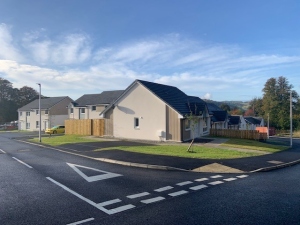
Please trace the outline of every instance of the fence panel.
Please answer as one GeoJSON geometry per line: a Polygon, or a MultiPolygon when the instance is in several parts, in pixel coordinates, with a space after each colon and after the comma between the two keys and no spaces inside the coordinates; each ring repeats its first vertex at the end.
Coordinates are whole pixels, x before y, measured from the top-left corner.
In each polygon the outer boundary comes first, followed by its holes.
{"type": "Polygon", "coordinates": [[[105,120],[103,119],[81,119],[79,120],[66,120],[65,123],[65,134],[88,135],[87,136],[95,135],[93,136],[103,136],[105,133],[105,120]]]}
{"type": "Polygon", "coordinates": [[[210,134],[211,136],[215,136],[231,138],[249,139],[256,140],[267,139],[267,133],[259,133],[259,131],[253,130],[240,130],[222,129],[210,129],[210,134]]]}

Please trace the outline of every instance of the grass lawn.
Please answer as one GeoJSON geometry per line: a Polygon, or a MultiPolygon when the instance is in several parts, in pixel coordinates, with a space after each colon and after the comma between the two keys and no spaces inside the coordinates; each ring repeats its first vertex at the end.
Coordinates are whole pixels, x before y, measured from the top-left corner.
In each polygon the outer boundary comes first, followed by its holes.
{"type": "Polygon", "coordinates": [[[156,146],[121,146],[95,150],[96,151],[101,151],[105,150],[116,149],[133,152],[149,154],[158,155],[176,156],[181,157],[191,158],[214,159],[224,159],[239,158],[256,156],[260,154],[249,152],[239,152],[241,151],[223,149],[219,148],[198,146],[193,146],[192,149],[193,152],[186,152],[188,145],[158,145],[156,146]]]}
{"type": "MultiPolygon", "coordinates": [[[[52,135],[50,136],[41,138],[42,143],[47,144],[53,146],[57,146],[65,144],[79,143],[92,142],[102,141],[101,139],[95,138],[89,138],[84,136],[76,135],[66,135],[58,136],[52,135]]],[[[34,142],[39,142],[39,140],[38,138],[29,139],[34,142]]]]}
{"type": "Polygon", "coordinates": [[[238,148],[245,149],[250,149],[268,152],[275,152],[285,150],[289,148],[289,146],[278,145],[274,145],[257,141],[252,140],[240,139],[230,139],[225,143],[221,144],[221,146],[228,147],[238,148]]]}
{"type": "MultiPolygon", "coordinates": [[[[196,145],[192,146],[192,152],[187,152],[188,145],[171,145],[163,144],[165,145],[133,146],[126,146],[118,145],[118,141],[114,142],[117,144],[113,147],[99,149],[94,151],[101,151],[115,149],[126,151],[149,154],[160,155],[174,156],[191,158],[214,159],[224,159],[239,158],[255,156],[260,155],[259,153],[226,149],[226,147],[231,148],[231,147],[243,149],[251,149],[269,152],[275,152],[289,148],[287,146],[273,145],[268,144],[250,140],[230,139],[226,143],[222,144],[222,148],[196,145]]],[[[92,142],[101,141],[105,141],[105,139],[97,138],[92,138],[84,136],[74,135],[67,135],[57,136],[53,135],[48,137],[42,137],[42,143],[54,146],[57,146],[65,144],[77,143],[92,142]]],[[[35,139],[30,139],[34,142],[39,142],[38,138],[33,138],[35,139]]]]}

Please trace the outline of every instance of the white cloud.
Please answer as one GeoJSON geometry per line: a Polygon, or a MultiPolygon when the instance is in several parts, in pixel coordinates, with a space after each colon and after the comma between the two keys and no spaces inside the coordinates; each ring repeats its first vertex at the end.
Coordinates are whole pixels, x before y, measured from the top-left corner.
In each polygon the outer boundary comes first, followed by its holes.
{"type": "Polygon", "coordinates": [[[0,59],[17,60],[21,60],[21,56],[18,51],[14,46],[13,44],[13,40],[9,27],[5,24],[1,23],[3,24],[0,24],[0,59]]]}
{"type": "Polygon", "coordinates": [[[133,41],[113,46],[108,46],[98,49],[93,49],[91,40],[87,34],[70,34],[57,38],[49,38],[44,29],[38,31],[27,33],[23,39],[23,47],[28,50],[22,54],[28,59],[26,64],[20,60],[20,49],[15,45],[10,30],[3,23],[0,27],[0,47],[2,43],[6,53],[0,52],[0,73],[17,87],[26,85],[34,87],[35,83],[42,83],[45,95],[53,96],[57,93],[64,93],[74,98],[86,93],[98,93],[104,90],[124,89],[135,79],[142,79],[170,85],[178,87],[189,95],[200,96],[211,99],[212,96],[220,98],[236,98],[246,93],[257,96],[268,78],[280,75],[288,68],[296,68],[300,61],[300,56],[257,54],[251,54],[234,45],[209,44],[192,40],[184,39],[179,35],[169,35],[162,37],[137,41],[133,41]]]}

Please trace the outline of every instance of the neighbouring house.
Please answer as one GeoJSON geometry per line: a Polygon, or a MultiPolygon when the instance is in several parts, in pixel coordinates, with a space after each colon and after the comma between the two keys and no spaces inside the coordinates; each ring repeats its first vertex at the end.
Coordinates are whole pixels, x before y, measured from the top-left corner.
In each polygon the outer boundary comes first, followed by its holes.
{"type": "Polygon", "coordinates": [[[156,83],[140,80],[135,80],[120,96],[101,113],[103,117],[110,121],[109,126],[105,128],[110,131],[109,135],[119,138],[161,141],[175,141],[180,142],[203,136],[209,134],[210,122],[210,117],[206,103],[198,97],[190,96],[187,95],[176,87],[156,83]],[[186,118],[191,113],[197,117],[194,133],[191,130],[191,121],[186,118]]]}
{"type": "Polygon", "coordinates": [[[68,112],[67,107],[73,100],[67,96],[60,97],[52,97],[41,99],[41,123],[40,125],[39,104],[39,99],[35,100],[24,106],[18,109],[18,129],[21,130],[38,131],[41,124],[41,130],[44,130],[48,128],[52,127],[56,125],[64,125],[64,121],[68,118],[68,112]]]}
{"type": "Polygon", "coordinates": [[[214,129],[228,129],[228,115],[227,111],[225,111],[220,108],[216,105],[212,103],[206,103],[209,111],[209,113],[211,116],[211,128],[214,129]]]}
{"type": "Polygon", "coordinates": [[[256,127],[264,127],[265,125],[264,119],[260,117],[255,117],[247,116],[245,117],[244,117],[246,124],[247,130],[256,130],[256,127]]]}
{"type": "Polygon", "coordinates": [[[228,129],[230,129],[239,130],[241,125],[241,116],[237,115],[232,115],[228,116],[228,129]]]}
{"type": "Polygon", "coordinates": [[[82,96],[75,101],[70,103],[68,106],[68,111],[69,119],[98,119],[102,117],[99,115],[108,105],[119,97],[124,91],[125,90],[118,90],[114,91],[103,91],[102,93],[98,94],[86,94],[82,96]]]}

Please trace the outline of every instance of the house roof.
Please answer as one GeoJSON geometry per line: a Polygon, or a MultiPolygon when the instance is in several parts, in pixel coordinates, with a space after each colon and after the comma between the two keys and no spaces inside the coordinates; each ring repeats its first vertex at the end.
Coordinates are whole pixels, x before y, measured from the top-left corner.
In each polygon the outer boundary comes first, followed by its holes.
{"type": "MultiPolygon", "coordinates": [[[[66,98],[70,98],[67,96],[63,96],[61,97],[52,97],[41,99],[41,109],[49,109],[58,103],[66,98]]],[[[38,109],[39,107],[39,99],[37,99],[33,101],[22,107],[17,110],[21,111],[29,111],[33,109],[38,109]]],[[[71,98],[70,100],[72,100],[71,98]]]]}
{"type": "Polygon", "coordinates": [[[240,116],[236,115],[237,116],[230,116],[228,117],[229,119],[228,125],[239,125],[240,121],[240,116]]]}
{"type": "Polygon", "coordinates": [[[176,111],[183,116],[190,114],[191,111],[196,113],[197,115],[201,113],[199,112],[204,112],[206,108],[206,104],[203,100],[198,97],[193,96],[189,96],[176,87],[172,86],[155,83],[147,81],[139,80],[135,80],[123,93],[120,97],[110,104],[101,114],[104,113],[114,106],[114,105],[125,93],[131,89],[134,84],[139,83],[149,90],[151,92],[160,99],[175,110],[176,111]]]}
{"type": "Polygon", "coordinates": [[[203,100],[198,97],[193,96],[189,96],[176,87],[161,84],[140,80],[135,80],[140,83],[159,98],[174,109],[179,113],[184,116],[190,113],[191,112],[196,115],[199,115],[200,113],[205,111],[206,104],[203,100]]]}
{"type": "Polygon", "coordinates": [[[219,107],[213,103],[210,103],[206,102],[209,112],[209,114],[212,114],[212,111],[225,111],[223,110],[219,107]]]}
{"type": "Polygon", "coordinates": [[[96,105],[101,104],[109,104],[118,98],[124,91],[125,90],[117,90],[113,91],[103,91],[102,93],[98,94],[86,94],[77,99],[73,104],[76,106],[96,105]]]}
{"type": "Polygon", "coordinates": [[[257,117],[253,117],[247,116],[249,117],[244,117],[245,121],[248,123],[257,125],[260,124],[262,119],[257,117]]]}
{"type": "Polygon", "coordinates": [[[221,110],[223,111],[211,111],[212,115],[213,115],[211,119],[213,122],[218,122],[225,121],[227,118],[227,111],[221,110]]]}

